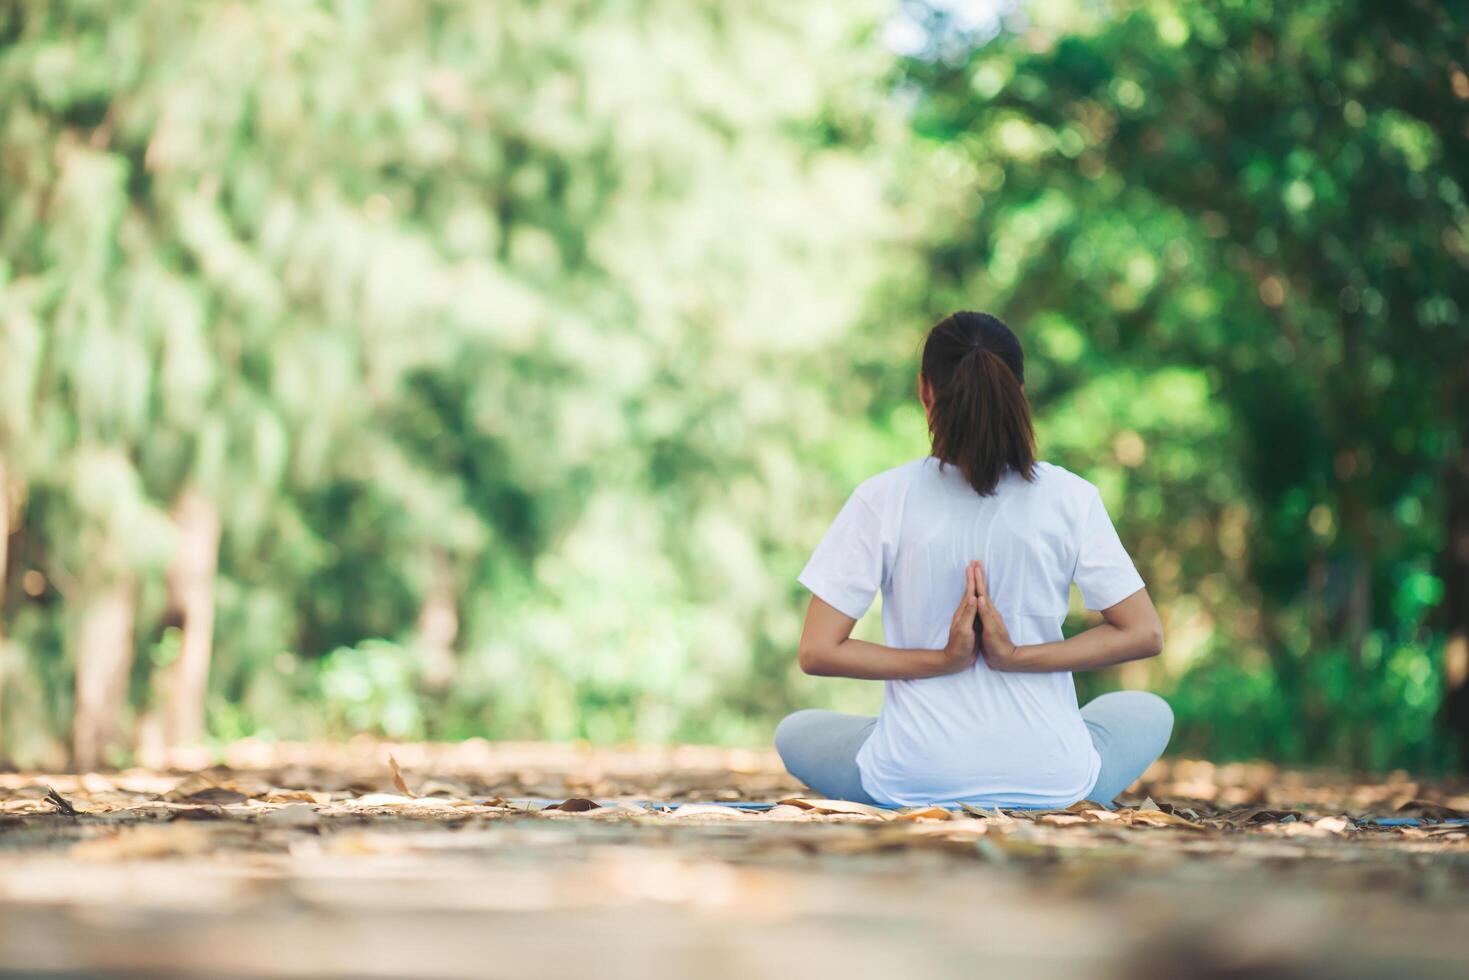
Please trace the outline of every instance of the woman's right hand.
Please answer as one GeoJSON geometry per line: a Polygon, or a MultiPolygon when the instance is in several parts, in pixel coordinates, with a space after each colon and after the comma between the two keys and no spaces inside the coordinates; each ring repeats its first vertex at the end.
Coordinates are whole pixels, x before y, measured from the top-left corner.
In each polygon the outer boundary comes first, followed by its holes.
{"type": "Polygon", "coordinates": [[[975,566],[972,561],[967,568],[965,591],[951,621],[948,642],[942,653],[942,673],[953,673],[972,667],[978,657],[978,646],[975,628],[978,611],[979,585],[975,566]]]}

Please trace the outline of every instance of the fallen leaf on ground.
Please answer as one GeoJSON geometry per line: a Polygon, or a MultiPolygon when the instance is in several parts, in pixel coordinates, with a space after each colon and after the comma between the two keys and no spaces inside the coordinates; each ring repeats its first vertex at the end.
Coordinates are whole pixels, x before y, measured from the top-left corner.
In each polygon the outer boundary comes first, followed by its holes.
{"type": "Polygon", "coordinates": [[[341,801],[342,805],[355,808],[376,807],[397,807],[412,806],[424,808],[446,807],[452,805],[447,801],[438,798],[426,799],[417,799],[400,795],[381,793],[370,793],[362,796],[341,801]]]}
{"type": "Polygon", "coordinates": [[[1409,799],[1395,807],[1396,813],[1414,815],[1429,819],[1452,819],[1469,817],[1469,811],[1461,810],[1455,807],[1421,799],[1409,799]]]}
{"type": "Polygon", "coordinates": [[[1066,812],[1087,812],[1096,811],[1109,812],[1100,804],[1088,799],[1083,799],[1065,808],[1066,812]]]}
{"type": "Polygon", "coordinates": [[[331,797],[329,793],[304,790],[272,790],[261,798],[264,803],[289,803],[298,802],[324,805],[331,802],[331,797]]]}
{"type": "Polygon", "coordinates": [[[1128,826],[1164,827],[1186,829],[1196,831],[1205,831],[1209,828],[1177,815],[1165,812],[1155,807],[1154,809],[1146,809],[1126,810],[1121,813],[1121,823],[1128,826]]]}
{"type": "Polygon", "coordinates": [[[814,819],[818,816],[815,811],[783,803],[775,806],[764,813],[764,818],[770,820],[801,820],[808,821],[814,819]]]}
{"type": "Polygon", "coordinates": [[[585,812],[602,808],[601,805],[592,800],[581,797],[573,797],[565,800],[560,803],[548,805],[543,809],[567,812],[585,812]]]}
{"type": "Polygon", "coordinates": [[[953,812],[941,806],[932,806],[903,810],[894,819],[901,821],[915,821],[927,820],[948,821],[954,819],[953,812]]]}
{"type": "Polygon", "coordinates": [[[743,818],[756,816],[740,809],[712,803],[694,803],[692,804],[682,804],[668,813],[669,817],[678,818],[692,817],[743,818]]]}
{"type": "Polygon", "coordinates": [[[970,804],[961,802],[957,804],[966,812],[978,818],[989,821],[1000,827],[1013,827],[1020,823],[1016,819],[1003,813],[997,806],[989,810],[970,804]]]}
{"type": "Polygon", "coordinates": [[[1421,832],[1428,838],[1439,838],[1455,840],[1469,836],[1469,826],[1461,825],[1434,826],[1421,832]]]}
{"type": "Polygon", "coordinates": [[[1278,822],[1286,818],[1299,819],[1300,814],[1294,811],[1255,806],[1249,806],[1226,812],[1222,817],[1225,822],[1233,826],[1247,826],[1255,824],[1278,822]]]}
{"type": "Polygon", "coordinates": [[[1048,813],[1038,817],[1037,822],[1050,825],[1063,826],[1082,824],[1092,822],[1087,816],[1079,813],[1048,813]]]}
{"type": "Polygon", "coordinates": [[[865,804],[842,800],[795,798],[788,798],[778,802],[825,814],[842,814],[868,816],[884,820],[894,819],[895,813],[865,804]]]}
{"type": "Polygon", "coordinates": [[[53,805],[62,814],[68,816],[75,816],[79,815],[79,811],[66,799],[53,788],[48,785],[45,800],[53,805]]]}
{"type": "Polygon", "coordinates": [[[388,760],[391,772],[391,780],[394,787],[401,795],[409,797],[416,797],[416,794],[409,789],[403,777],[398,763],[395,757],[389,752],[388,760]]]}

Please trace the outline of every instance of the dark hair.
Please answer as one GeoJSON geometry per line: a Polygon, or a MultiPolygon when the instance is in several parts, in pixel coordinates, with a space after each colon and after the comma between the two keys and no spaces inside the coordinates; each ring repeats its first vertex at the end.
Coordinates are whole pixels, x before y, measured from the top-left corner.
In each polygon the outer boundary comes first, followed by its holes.
{"type": "Polygon", "coordinates": [[[954,465],[981,496],[991,495],[1008,467],[1028,480],[1034,479],[1035,445],[1030,406],[1022,387],[1024,376],[1024,354],[1016,334],[1000,320],[986,313],[956,312],[938,323],[929,333],[922,353],[921,374],[932,390],[933,401],[929,421],[933,455],[944,464],[954,465]]]}

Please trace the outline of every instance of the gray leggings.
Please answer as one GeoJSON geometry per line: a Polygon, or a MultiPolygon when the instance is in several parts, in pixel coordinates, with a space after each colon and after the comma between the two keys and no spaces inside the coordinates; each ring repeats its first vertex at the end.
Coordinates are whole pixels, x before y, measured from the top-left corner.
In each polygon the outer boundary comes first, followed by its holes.
{"type": "MultiPolygon", "coordinates": [[[[1134,782],[1162,754],[1172,731],[1173,713],[1163,698],[1147,692],[1121,691],[1101,695],[1082,708],[1080,712],[1102,761],[1097,781],[1084,798],[1110,806],[1115,797],[1134,782]]],[[[808,708],[785,717],[775,732],[775,745],[788,771],[825,798],[875,804],[862,785],[855,758],[876,723],[876,718],[808,708]]]]}

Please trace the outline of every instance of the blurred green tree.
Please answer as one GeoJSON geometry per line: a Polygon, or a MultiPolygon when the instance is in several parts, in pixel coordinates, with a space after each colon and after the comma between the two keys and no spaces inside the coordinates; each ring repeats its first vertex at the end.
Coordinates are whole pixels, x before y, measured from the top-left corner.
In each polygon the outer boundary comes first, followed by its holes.
{"type": "MultiPolygon", "coordinates": [[[[1254,753],[1375,765],[1444,766],[1450,739],[1433,731],[1433,712],[1445,690],[1442,653],[1465,639],[1465,586],[1445,599],[1444,581],[1464,583],[1464,381],[1469,217],[1462,183],[1469,151],[1463,14],[1434,4],[1152,4],[1132,8],[1061,37],[1042,22],[994,41],[911,61],[907,81],[919,94],[914,127],[933,147],[925,162],[953,190],[952,215],[928,244],[941,295],[995,305],[1026,326],[1045,362],[1038,386],[1052,449],[1111,490],[1122,518],[1192,650],[1170,649],[1185,743],[1233,755],[1254,753]],[[1449,514],[1461,525],[1446,538],[1449,514]]],[[[1450,693],[1447,725],[1466,734],[1465,694],[1450,693]]]]}
{"type": "MultiPolygon", "coordinates": [[[[889,56],[870,48],[882,5],[686,4],[152,4],[122,8],[79,0],[0,11],[5,370],[4,459],[21,521],[5,571],[6,662],[20,681],[0,701],[68,703],[73,675],[57,658],[63,621],[76,664],[78,762],[92,764],[136,722],[141,745],[161,750],[197,741],[206,707],[215,734],[321,734],[322,714],[295,710],[303,698],[325,696],[312,664],[332,650],[331,689],[358,663],[371,674],[386,639],[410,651],[427,734],[752,737],[764,720],[727,707],[785,697],[791,587],[762,564],[791,565],[814,528],[800,497],[802,448],[827,415],[820,354],[855,317],[889,217],[881,173],[863,154],[900,128],[881,91],[889,56]]],[[[49,711],[0,719],[12,755],[45,754],[26,732],[57,732],[49,711]]]]}

